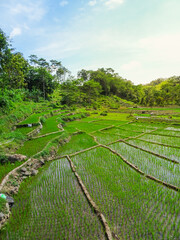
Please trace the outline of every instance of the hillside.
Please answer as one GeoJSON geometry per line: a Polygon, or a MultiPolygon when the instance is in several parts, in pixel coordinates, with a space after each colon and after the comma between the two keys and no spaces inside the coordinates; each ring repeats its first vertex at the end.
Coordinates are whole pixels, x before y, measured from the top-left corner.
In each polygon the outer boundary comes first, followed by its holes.
{"type": "Polygon", "coordinates": [[[175,76],[164,79],[160,78],[145,85],[135,85],[129,80],[122,77],[111,68],[100,68],[96,70],[80,70],[76,77],[72,76],[69,70],[56,60],[48,60],[32,55],[26,59],[12,48],[4,32],[0,29],[0,239],[5,240],[34,239],[38,240],[47,239],[57,240],[62,239],[74,240],[83,239],[111,240],[130,239],[166,239],[170,240],[179,239],[180,183],[180,76],[175,76]]]}
{"type": "MultiPolygon", "coordinates": [[[[0,180],[9,172],[14,169],[9,178],[0,184],[0,192],[13,197],[16,203],[12,209],[12,214],[5,228],[1,230],[0,237],[6,240],[8,235],[11,239],[27,238],[41,239],[45,236],[51,239],[75,239],[80,237],[94,239],[116,239],[125,238],[126,234],[134,238],[149,236],[154,236],[158,238],[160,233],[163,240],[170,236],[169,240],[179,236],[179,230],[177,222],[179,209],[179,165],[180,157],[179,152],[180,112],[179,108],[164,109],[153,109],[155,116],[148,114],[148,108],[138,109],[121,107],[113,112],[104,109],[54,109],[46,103],[34,105],[34,110],[22,121],[17,124],[13,131],[9,129],[9,134],[15,138],[11,141],[16,143],[16,148],[12,148],[12,143],[5,142],[6,147],[0,150],[9,149],[8,153],[22,154],[27,156],[22,162],[17,159],[13,164],[8,163],[8,158],[1,156],[0,180]],[[169,228],[165,228],[167,219],[171,219],[169,228]],[[16,140],[20,133],[25,138],[16,140]],[[157,221],[149,221],[150,216],[157,221]],[[159,208],[159,203],[164,208],[159,208]],[[158,206],[154,210],[153,206],[158,206]],[[136,220],[130,222],[132,218],[136,220]],[[162,223],[157,226],[157,222],[162,223]],[[117,228],[118,223],[121,227],[117,228]]],[[[1,214],[6,209],[3,200],[0,204],[1,214]]]]}

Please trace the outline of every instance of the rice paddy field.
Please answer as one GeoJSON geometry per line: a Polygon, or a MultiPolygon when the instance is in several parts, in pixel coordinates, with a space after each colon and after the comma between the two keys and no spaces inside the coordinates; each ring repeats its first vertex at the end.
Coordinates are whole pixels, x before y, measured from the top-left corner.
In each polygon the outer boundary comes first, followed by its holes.
{"type": "MultiPolygon", "coordinates": [[[[84,239],[102,239],[155,240],[176,240],[180,239],[180,125],[162,123],[134,122],[128,121],[127,114],[109,113],[106,117],[95,114],[77,121],[67,122],[63,128],[71,137],[69,142],[59,147],[56,159],[46,164],[35,177],[26,179],[22,184],[18,194],[15,198],[15,204],[12,210],[12,214],[6,227],[0,234],[0,239],[12,240],[47,239],[71,239],[75,240],[84,239]],[[106,226],[100,217],[101,213],[112,234],[107,234],[106,226]]],[[[48,118],[37,138],[27,141],[17,152],[22,153],[30,157],[44,149],[48,142],[62,134],[62,132],[52,133],[57,131],[57,115],[48,118]]]]}

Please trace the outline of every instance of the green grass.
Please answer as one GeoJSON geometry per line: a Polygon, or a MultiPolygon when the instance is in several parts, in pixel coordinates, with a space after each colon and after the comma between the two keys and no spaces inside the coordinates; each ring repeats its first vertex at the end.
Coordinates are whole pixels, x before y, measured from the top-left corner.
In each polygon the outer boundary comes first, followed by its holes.
{"type": "Polygon", "coordinates": [[[112,231],[117,234],[120,239],[179,239],[179,224],[178,215],[180,210],[179,199],[179,193],[164,187],[150,180],[146,179],[128,166],[118,157],[106,149],[99,148],[77,155],[72,158],[78,172],[91,195],[94,200],[98,205],[109,223],[112,231]]]}
{"type": "Polygon", "coordinates": [[[19,123],[19,125],[26,124],[36,123],[39,122],[39,117],[40,117],[44,114],[42,113],[35,113],[33,114],[27,118],[23,121],[19,123]]]}
{"type": "Polygon", "coordinates": [[[39,126],[34,126],[32,127],[28,127],[16,128],[15,132],[19,132],[23,134],[24,135],[25,135],[29,133],[38,127],[39,126]]]}
{"type": "Polygon", "coordinates": [[[6,175],[11,171],[22,164],[24,163],[22,162],[18,162],[18,161],[14,163],[6,163],[2,165],[1,163],[0,166],[0,183],[6,175]]]}
{"type": "Polygon", "coordinates": [[[59,116],[53,116],[49,118],[48,118],[43,125],[43,127],[40,132],[39,135],[43,135],[49,133],[59,131],[57,119],[59,116]]]}
{"type": "Polygon", "coordinates": [[[30,116],[23,121],[19,123],[19,125],[26,124],[35,123],[39,122],[39,119],[40,117],[50,113],[51,112],[53,111],[51,110],[47,110],[49,111],[45,111],[40,113],[35,113],[30,116]]]}
{"type": "Polygon", "coordinates": [[[32,156],[37,153],[41,151],[46,145],[49,141],[56,137],[61,135],[61,133],[57,133],[53,134],[43,137],[26,141],[22,147],[18,149],[16,153],[22,154],[28,156],[28,157],[32,156]]]}
{"type": "Polygon", "coordinates": [[[57,155],[65,155],[70,154],[74,152],[80,151],[84,149],[89,148],[93,146],[97,145],[94,141],[92,137],[84,133],[81,134],[73,135],[71,138],[70,142],[60,147],[57,153],[57,155]]]}
{"type": "Polygon", "coordinates": [[[4,213],[6,206],[6,200],[5,200],[1,198],[0,199],[0,212],[3,212],[4,213]]]}
{"type": "Polygon", "coordinates": [[[5,231],[0,235],[0,239],[8,239],[17,240],[22,239],[35,240],[50,239],[56,240],[63,239],[85,239],[94,240],[105,239],[105,235],[101,223],[89,205],[77,182],[76,178],[70,168],[68,161],[65,158],[52,163],[44,169],[44,171],[33,179],[30,179],[23,183],[17,196],[15,199],[15,205],[12,210],[12,214],[9,223],[6,227],[5,231]]]}

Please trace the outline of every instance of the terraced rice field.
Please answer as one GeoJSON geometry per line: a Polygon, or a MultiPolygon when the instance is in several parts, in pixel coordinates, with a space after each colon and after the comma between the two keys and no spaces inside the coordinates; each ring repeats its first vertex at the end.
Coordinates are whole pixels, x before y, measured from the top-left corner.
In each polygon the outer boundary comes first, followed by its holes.
{"type": "MultiPolygon", "coordinates": [[[[58,149],[57,160],[48,164],[36,177],[29,179],[23,183],[17,196],[15,205],[7,228],[0,235],[5,239],[58,239],[133,239],[147,239],[174,240],[180,238],[180,133],[178,126],[163,124],[140,123],[136,122],[131,123],[123,116],[111,113],[108,117],[95,116],[67,123],[63,130],[71,135],[70,141],[58,149]]],[[[30,156],[42,150],[49,140],[61,132],[28,141],[18,152],[26,153],[30,156]]],[[[45,127],[40,134],[53,132],[57,125],[55,116],[48,119],[52,128],[45,127]]]]}

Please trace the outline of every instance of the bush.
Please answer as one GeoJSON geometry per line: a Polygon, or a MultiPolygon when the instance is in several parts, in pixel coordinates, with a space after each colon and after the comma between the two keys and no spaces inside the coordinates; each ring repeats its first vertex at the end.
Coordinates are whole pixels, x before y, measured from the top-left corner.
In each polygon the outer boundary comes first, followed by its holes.
{"type": "Polygon", "coordinates": [[[4,164],[8,162],[8,157],[5,155],[1,155],[0,153],[0,164],[4,164]]]}
{"type": "Polygon", "coordinates": [[[102,111],[104,112],[100,113],[101,116],[107,116],[108,112],[106,111],[102,111]]]}
{"type": "Polygon", "coordinates": [[[45,117],[41,117],[40,120],[40,121],[43,125],[46,121],[46,118],[45,117]]]}

